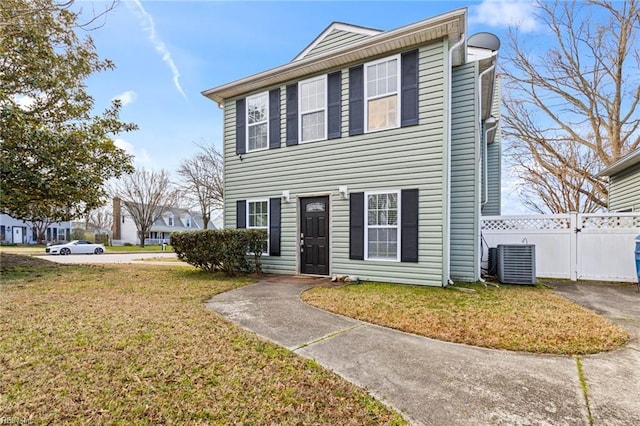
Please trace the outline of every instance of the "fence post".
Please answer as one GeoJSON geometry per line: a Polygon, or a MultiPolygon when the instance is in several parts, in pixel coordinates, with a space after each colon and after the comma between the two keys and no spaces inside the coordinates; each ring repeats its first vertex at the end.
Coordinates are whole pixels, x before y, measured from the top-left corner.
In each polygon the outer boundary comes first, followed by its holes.
{"type": "Polygon", "coordinates": [[[573,281],[577,281],[578,277],[578,264],[579,266],[578,257],[578,238],[579,236],[578,225],[581,221],[580,215],[577,213],[570,213],[570,231],[572,235],[570,239],[570,279],[573,281]]]}

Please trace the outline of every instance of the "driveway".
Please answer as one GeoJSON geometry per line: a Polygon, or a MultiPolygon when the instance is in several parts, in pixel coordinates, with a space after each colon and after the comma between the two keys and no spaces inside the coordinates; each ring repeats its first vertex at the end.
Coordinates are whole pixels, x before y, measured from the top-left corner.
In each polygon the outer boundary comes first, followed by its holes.
{"type": "Polygon", "coordinates": [[[637,338],[628,346],[612,353],[582,357],[583,372],[589,387],[587,404],[578,373],[577,359],[572,357],[527,354],[480,348],[440,341],[413,335],[339,316],[311,307],[300,300],[300,293],[316,285],[330,285],[327,280],[298,277],[269,276],[261,282],[218,295],[207,302],[207,306],[237,324],[300,355],[314,360],[399,410],[412,423],[418,425],[518,424],[523,425],[589,425],[589,409],[595,424],[620,425],[640,425],[640,355],[637,338]]]}
{"type": "MultiPolygon", "coordinates": [[[[100,255],[84,254],[62,256],[56,255],[41,256],[41,258],[58,263],[69,264],[93,264],[116,263],[133,263],[158,264],[171,265],[171,262],[163,261],[153,261],[159,259],[167,259],[176,258],[176,254],[172,252],[157,252],[155,253],[108,253],[100,255]]],[[[179,265],[187,265],[180,262],[179,265]]]]}
{"type": "Polygon", "coordinates": [[[587,356],[582,359],[584,374],[589,391],[589,401],[595,424],[640,424],[640,372],[640,296],[635,285],[610,285],[564,282],[551,284],[556,292],[610,320],[630,332],[632,338],[625,347],[612,353],[587,356]],[[633,408],[636,417],[627,417],[626,407],[633,408]]]}

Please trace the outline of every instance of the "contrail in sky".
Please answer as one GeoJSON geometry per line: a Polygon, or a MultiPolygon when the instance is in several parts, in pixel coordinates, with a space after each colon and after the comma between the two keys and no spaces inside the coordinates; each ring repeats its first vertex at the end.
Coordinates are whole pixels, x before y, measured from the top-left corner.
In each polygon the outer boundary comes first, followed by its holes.
{"type": "Polygon", "coordinates": [[[154,46],[156,51],[162,55],[162,59],[169,67],[173,76],[173,81],[176,88],[185,99],[187,98],[179,82],[180,74],[178,69],[174,62],[168,49],[163,41],[161,40],[156,31],[153,18],[144,8],[139,0],[126,1],[126,3],[129,8],[134,8],[133,3],[137,9],[135,11],[140,19],[141,27],[148,33],[149,39],[154,46]]]}

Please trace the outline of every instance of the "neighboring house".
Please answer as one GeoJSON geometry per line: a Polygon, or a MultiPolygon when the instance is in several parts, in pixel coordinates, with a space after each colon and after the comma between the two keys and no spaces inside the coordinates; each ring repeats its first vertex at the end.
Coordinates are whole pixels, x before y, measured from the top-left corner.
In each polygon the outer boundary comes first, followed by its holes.
{"type": "Polygon", "coordinates": [[[340,23],[333,23],[288,64],[202,92],[224,109],[225,200],[224,205],[224,228],[260,228],[268,230],[268,252],[262,259],[265,271],[274,273],[323,275],[354,275],[365,280],[444,286],[451,280],[475,281],[480,278],[480,215],[484,205],[485,214],[500,214],[500,135],[491,111],[499,112],[495,67],[499,42],[489,34],[467,38],[467,9],[461,9],[387,32],[340,23]]]}
{"type": "Polygon", "coordinates": [[[637,149],[627,155],[598,173],[597,177],[609,177],[609,211],[614,212],[640,212],[640,149],[637,149]]]}
{"type": "MultiPolygon", "coordinates": [[[[0,214],[0,242],[6,243],[27,244],[37,244],[37,239],[36,231],[32,228],[32,223],[16,219],[6,214],[0,214]]],[[[70,240],[72,227],[71,222],[65,222],[53,223],[46,228],[45,238],[45,242],[49,243],[70,240]]]]}
{"type": "MultiPolygon", "coordinates": [[[[163,213],[154,223],[149,234],[145,240],[145,244],[160,244],[164,241],[169,242],[170,234],[174,232],[190,231],[204,229],[202,216],[199,212],[195,212],[187,209],[175,208],[163,208],[163,213]]],[[[136,224],[124,205],[117,199],[113,199],[113,224],[112,228],[114,245],[120,245],[125,243],[138,244],[139,242],[136,224]]],[[[209,220],[208,229],[215,229],[213,222],[209,220]]]]}

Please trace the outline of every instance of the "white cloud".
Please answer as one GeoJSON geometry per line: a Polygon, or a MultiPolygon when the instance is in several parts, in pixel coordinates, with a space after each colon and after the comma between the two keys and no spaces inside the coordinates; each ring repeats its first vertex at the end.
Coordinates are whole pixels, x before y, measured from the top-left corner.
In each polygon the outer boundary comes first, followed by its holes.
{"type": "Polygon", "coordinates": [[[469,21],[474,24],[481,24],[488,25],[492,27],[506,27],[513,26],[524,32],[531,32],[536,30],[538,26],[534,13],[534,3],[529,1],[515,0],[484,0],[477,6],[472,6],[469,21]]]}
{"type": "Polygon", "coordinates": [[[126,1],[127,6],[134,11],[140,20],[140,23],[143,29],[147,32],[149,39],[154,46],[155,50],[161,55],[163,60],[171,70],[173,77],[173,82],[176,88],[185,99],[187,98],[179,82],[180,75],[179,71],[172,58],[171,54],[165,44],[158,35],[155,28],[155,24],[153,18],[144,8],[139,0],[126,1]]]}
{"type": "Polygon", "coordinates": [[[144,148],[140,149],[136,149],[131,143],[125,140],[117,137],[114,141],[114,145],[119,148],[123,150],[134,157],[134,162],[141,164],[146,164],[151,163],[151,159],[148,153],[144,148]]]}
{"type": "Polygon", "coordinates": [[[125,106],[130,104],[134,102],[137,98],[137,93],[131,90],[122,93],[114,97],[112,100],[120,100],[122,106],[125,106]]]}

